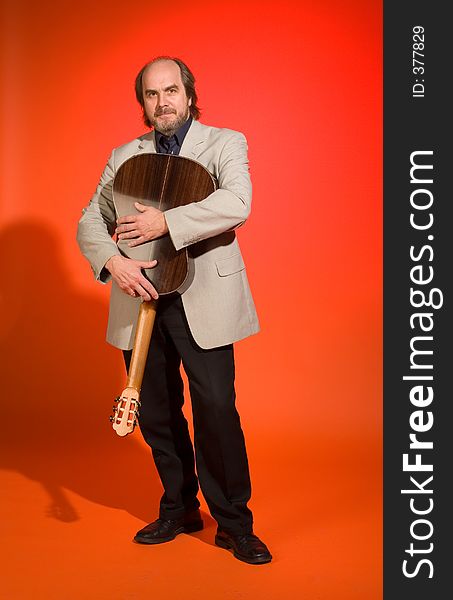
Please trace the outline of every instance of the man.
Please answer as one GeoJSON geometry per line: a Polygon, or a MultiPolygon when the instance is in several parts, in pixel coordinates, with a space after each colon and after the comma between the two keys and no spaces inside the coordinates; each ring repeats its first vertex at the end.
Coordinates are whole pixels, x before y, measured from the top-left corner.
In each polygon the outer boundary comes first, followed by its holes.
{"type": "Polygon", "coordinates": [[[192,278],[188,287],[180,294],[160,297],[141,392],[140,429],[151,450],[164,488],[158,519],[139,531],[134,538],[137,543],[154,544],[170,541],[179,533],[197,531],[203,528],[197,496],[199,482],[211,513],[218,525],[215,543],[232,551],[235,557],[251,564],[267,563],[272,558],[265,544],[254,535],[252,514],[247,505],[251,492],[248,464],[243,434],[235,404],[233,343],[259,331],[259,325],[234,229],[244,223],[250,211],[251,190],[245,137],[237,132],[205,126],[198,122],[199,112],[193,74],[180,59],[160,56],[143,67],[136,79],[136,96],[142,108],[145,123],[152,131],[113,151],[96,192],[79,222],[78,239],[81,250],[90,262],[96,277],[104,282],[113,279],[107,340],[124,351],[126,366],[129,367],[138,311],[141,302],[158,298],[158,293],[142,271],[156,265],[146,252],[147,242],[168,234],[176,249],[188,248],[192,278]],[[180,154],[202,163],[218,180],[218,189],[202,201],[162,212],[136,202],[137,213],[118,219],[112,196],[112,181],[120,165],[134,154],[155,152],[180,154]],[[181,360],[188,377],[192,403],[195,452],[198,478],[195,473],[194,454],[186,420],[183,414],[183,385],[180,373],[181,360]],[[136,260],[123,255],[111,237],[115,232],[121,244],[144,252],[136,260]]]}

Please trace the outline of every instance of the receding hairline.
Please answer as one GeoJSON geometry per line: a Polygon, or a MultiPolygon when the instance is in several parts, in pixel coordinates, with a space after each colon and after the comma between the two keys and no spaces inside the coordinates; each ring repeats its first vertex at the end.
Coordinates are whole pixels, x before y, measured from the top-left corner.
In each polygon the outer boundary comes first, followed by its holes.
{"type": "Polygon", "coordinates": [[[176,87],[177,89],[181,89],[185,90],[181,69],[178,64],[174,60],[170,59],[163,58],[159,58],[149,63],[144,67],[141,79],[143,93],[145,94],[157,91],[154,87],[145,87],[145,83],[144,79],[148,69],[158,62],[173,62],[178,69],[179,82],[177,81],[165,86],[164,91],[167,91],[172,88],[176,87]]]}
{"type": "Polygon", "coordinates": [[[174,64],[178,69],[181,74],[181,69],[180,65],[173,59],[171,58],[161,57],[163,58],[159,57],[147,63],[143,68],[142,75],[143,76],[144,76],[147,70],[154,65],[160,63],[165,62],[169,62],[174,64]]]}

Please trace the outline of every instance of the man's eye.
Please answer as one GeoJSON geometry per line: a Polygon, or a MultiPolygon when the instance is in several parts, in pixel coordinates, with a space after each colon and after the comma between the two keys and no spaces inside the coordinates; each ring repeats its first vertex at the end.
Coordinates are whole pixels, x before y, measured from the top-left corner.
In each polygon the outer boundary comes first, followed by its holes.
{"type": "Polygon", "coordinates": [[[171,94],[176,93],[177,90],[174,88],[173,88],[169,90],[169,94],[170,92],[171,94]]]}

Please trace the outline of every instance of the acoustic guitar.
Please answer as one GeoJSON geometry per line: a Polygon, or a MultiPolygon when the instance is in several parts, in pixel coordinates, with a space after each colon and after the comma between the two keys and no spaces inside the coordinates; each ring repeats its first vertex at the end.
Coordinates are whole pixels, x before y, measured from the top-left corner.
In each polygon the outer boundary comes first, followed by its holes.
{"type": "MultiPolygon", "coordinates": [[[[133,156],[124,162],[118,170],[113,182],[113,199],[119,217],[139,213],[133,204],[137,202],[164,211],[204,199],[216,189],[216,180],[204,166],[194,160],[175,155],[147,153],[133,156]]],[[[117,434],[123,436],[133,432],[139,414],[141,386],[158,303],[155,299],[140,305],[132,355],[125,389],[115,401],[110,419],[117,434]]],[[[134,248],[129,248],[126,241],[117,243],[121,253],[130,258],[138,258],[138,247],[141,260],[157,260],[157,266],[144,272],[161,297],[182,289],[189,278],[189,260],[187,248],[176,251],[168,234],[134,248]]]]}

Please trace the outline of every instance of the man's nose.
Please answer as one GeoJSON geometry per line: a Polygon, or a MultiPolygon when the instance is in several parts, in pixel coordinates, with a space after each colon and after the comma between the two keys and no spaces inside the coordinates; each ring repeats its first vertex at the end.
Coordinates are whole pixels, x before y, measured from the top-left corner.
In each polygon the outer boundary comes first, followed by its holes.
{"type": "Polygon", "coordinates": [[[159,93],[158,96],[158,101],[157,103],[158,107],[164,107],[168,105],[167,103],[166,96],[164,93],[159,93]]]}

